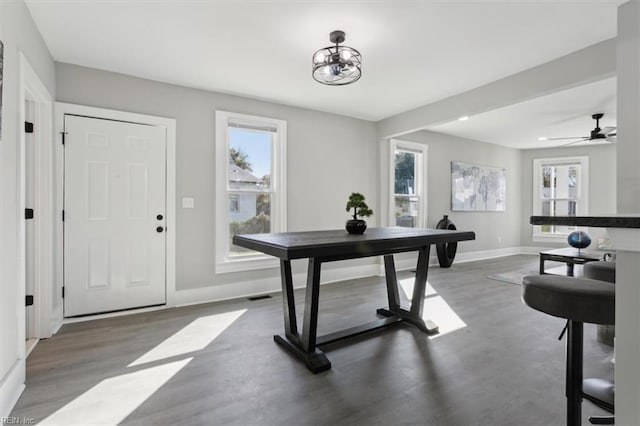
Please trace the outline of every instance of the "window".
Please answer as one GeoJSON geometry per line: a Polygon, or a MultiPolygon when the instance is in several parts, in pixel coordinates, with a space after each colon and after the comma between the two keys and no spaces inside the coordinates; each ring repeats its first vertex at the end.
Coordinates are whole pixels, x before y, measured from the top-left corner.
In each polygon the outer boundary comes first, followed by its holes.
{"type": "MultiPolygon", "coordinates": [[[[588,214],[588,157],[566,157],[568,158],[535,159],[533,167],[533,214],[547,216],[572,216],[588,214]]],[[[550,225],[534,226],[534,239],[544,240],[552,238],[562,239],[577,228],[573,227],[550,225]]]]}
{"type": "Polygon", "coordinates": [[[216,120],[216,272],[220,273],[276,267],[278,262],[263,254],[233,245],[231,240],[235,234],[267,233],[284,231],[286,222],[285,156],[286,134],[286,121],[217,111],[216,120]]]}
{"type": "Polygon", "coordinates": [[[230,213],[239,213],[240,211],[239,202],[240,196],[237,194],[231,194],[229,199],[230,201],[230,213]]]}
{"type": "Polygon", "coordinates": [[[391,140],[390,175],[390,219],[391,225],[407,227],[424,227],[426,220],[426,173],[427,145],[403,141],[391,140]]]}

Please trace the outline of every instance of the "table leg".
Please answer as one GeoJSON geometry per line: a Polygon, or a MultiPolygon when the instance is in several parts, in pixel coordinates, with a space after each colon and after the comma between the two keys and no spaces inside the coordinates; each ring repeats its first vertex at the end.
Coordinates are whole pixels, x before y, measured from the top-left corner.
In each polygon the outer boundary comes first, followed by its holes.
{"type": "Polygon", "coordinates": [[[297,338],[298,335],[293,283],[292,281],[291,262],[288,260],[280,260],[281,272],[281,278],[282,294],[284,319],[285,335],[289,338],[297,338]]]}
{"type": "Polygon", "coordinates": [[[540,275],[544,275],[545,273],[544,264],[545,266],[545,258],[541,253],[539,261],[539,273],[540,275]]]}
{"type": "Polygon", "coordinates": [[[283,290],[283,302],[285,321],[285,336],[275,335],[273,340],[304,362],[314,374],[331,368],[331,363],[323,352],[316,348],[318,310],[321,263],[318,259],[312,258],[309,261],[302,335],[298,335],[297,331],[293,293],[293,286],[290,265],[290,261],[281,261],[281,274],[283,290]]]}
{"type": "MultiPolygon", "coordinates": [[[[394,316],[417,327],[421,330],[429,334],[433,334],[438,332],[438,326],[432,321],[423,319],[424,302],[428,271],[428,267],[430,250],[430,246],[426,246],[419,251],[418,261],[412,299],[410,311],[398,307],[389,306],[389,309],[378,309],[377,313],[384,316],[390,317],[394,316]]],[[[387,276],[387,286],[397,278],[389,278],[389,273],[393,271],[395,275],[395,269],[393,266],[393,257],[388,260],[385,255],[385,269],[387,276]],[[392,267],[387,267],[390,262],[392,267]]],[[[392,299],[390,296],[390,306],[392,299]]]]}
{"type": "Polygon", "coordinates": [[[306,291],[305,296],[305,305],[303,323],[302,341],[301,342],[303,349],[308,352],[315,349],[317,333],[317,323],[319,299],[320,274],[321,268],[321,262],[315,258],[310,258],[308,266],[306,291]]]}
{"type": "Polygon", "coordinates": [[[393,255],[384,255],[385,272],[387,291],[388,295],[389,307],[391,309],[400,309],[400,300],[396,273],[393,255]]]}
{"type": "Polygon", "coordinates": [[[567,263],[567,276],[569,277],[573,277],[574,275],[574,264],[572,263],[567,263]]]}

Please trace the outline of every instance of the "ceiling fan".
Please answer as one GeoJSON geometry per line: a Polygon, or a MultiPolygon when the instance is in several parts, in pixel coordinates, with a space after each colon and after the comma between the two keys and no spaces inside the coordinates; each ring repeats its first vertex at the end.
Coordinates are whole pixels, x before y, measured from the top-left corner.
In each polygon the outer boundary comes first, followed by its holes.
{"type": "Polygon", "coordinates": [[[565,146],[587,141],[599,141],[604,140],[608,142],[612,143],[616,142],[616,127],[607,126],[609,127],[600,128],[599,124],[599,120],[603,118],[604,114],[602,113],[597,113],[592,115],[592,117],[596,122],[596,127],[592,130],[588,136],[572,137],[546,138],[541,139],[544,140],[560,140],[577,139],[575,140],[563,145],[565,146]]]}

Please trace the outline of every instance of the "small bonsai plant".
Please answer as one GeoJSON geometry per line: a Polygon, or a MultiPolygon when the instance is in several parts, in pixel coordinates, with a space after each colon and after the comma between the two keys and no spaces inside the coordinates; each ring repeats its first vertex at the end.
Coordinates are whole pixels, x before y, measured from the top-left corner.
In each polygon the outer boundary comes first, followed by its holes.
{"type": "Polygon", "coordinates": [[[351,234],[363,234],[367,226],[365,221],[362,219],[358,219],[358,216],[363,217],[368,217],[374,214],[373,212],[368,206],[365,201],[365,196],[359,193],[353,192],[349,197],[346,206],[346,211],[349,212],[353,209],[353,219],[347,220],[346,227],[347,231],[351,234]]]}

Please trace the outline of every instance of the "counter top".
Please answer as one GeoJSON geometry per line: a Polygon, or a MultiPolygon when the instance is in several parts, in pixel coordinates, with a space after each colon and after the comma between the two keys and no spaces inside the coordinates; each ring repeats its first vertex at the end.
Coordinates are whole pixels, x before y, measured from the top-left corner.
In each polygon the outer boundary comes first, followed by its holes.
{"type": "Polygon", "coordinates": [[[610,228],[640,228],[640,215],[612,215],[606,216],[530,216],[530,225],[552,225],[575,226],[610,228]]]}

